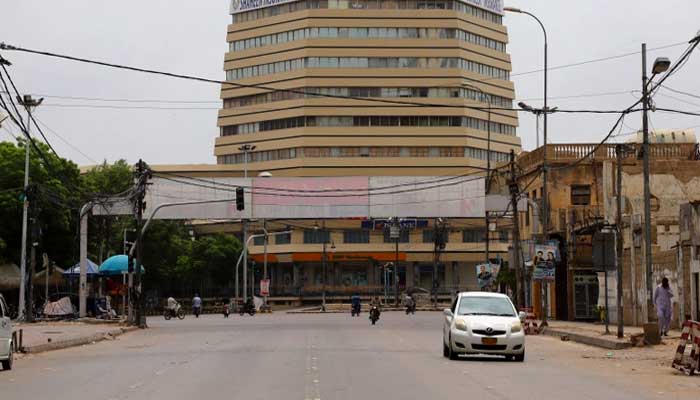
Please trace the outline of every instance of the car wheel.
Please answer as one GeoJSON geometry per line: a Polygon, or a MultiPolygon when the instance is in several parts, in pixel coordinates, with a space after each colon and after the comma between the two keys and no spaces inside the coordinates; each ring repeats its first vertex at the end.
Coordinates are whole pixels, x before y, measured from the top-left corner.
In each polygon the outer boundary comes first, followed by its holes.
{"type": "Polygon", "coordinates": [[[10,349],[7,360],[2,361],[2,366],[3,370],[7,371],[12,369],[13,363],[13,355],[12,348],[10,348],[10,349]]]}
{"type": "Polygon", "coordinates": [[[513,360],[517,362],[523,362],[525,358],[525,352],[523,351],[522,353],[517,355],[513,356],[513,360]]]}
{"type": "Polygon", "coordinates": [[[452,345],[451,336],[450,339],[448,341],[448,358],[451,360],[458,360],[458,353],[456,353],[453,349],[452,345]]]}

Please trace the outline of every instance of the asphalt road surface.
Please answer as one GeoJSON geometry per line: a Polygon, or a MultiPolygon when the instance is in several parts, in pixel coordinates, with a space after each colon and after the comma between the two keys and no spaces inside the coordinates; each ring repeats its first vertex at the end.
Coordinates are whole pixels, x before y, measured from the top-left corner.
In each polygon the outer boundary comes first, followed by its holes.
{"type": "Polygon", "coordinates": [[[106,400],[111,399],[181,399],[186,400],[223,399],[297,399],[301,400],[334,399],[597,399],[626,399],[667,398],[663,393],[647,388],[640,379],[610,368],[599,368],[579,362],[581,346],[542,337],[528,337],[526,362],[518,363],[492,358],[468,358],[451,362],[442,356],[441,337],[441,313],[425,312],[410,316],[396,312],[384,313],[377,326],[371,326],[365,312],[360,318],[352,318],[347,314],[328,314],[292,315],[281,313],[241,317],[233,315],[228,319],[215,315],[166,321],[161,318],[149,318],[150,329],[127,334],[111,341],[41,354],[18,360],[13,371],[0,371],[0,399],[106,400]]]}

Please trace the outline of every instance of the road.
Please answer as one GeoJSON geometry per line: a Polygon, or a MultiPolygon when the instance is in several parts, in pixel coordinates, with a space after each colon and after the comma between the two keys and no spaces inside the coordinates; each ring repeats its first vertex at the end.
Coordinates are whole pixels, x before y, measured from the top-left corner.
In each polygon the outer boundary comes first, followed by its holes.
{"type": "Polygon", "coordinates": [[[293,315],[278,313],[249,317],[210,315],[198,319],[188,316],[184,321],[153,318],[149,320],[150,329],[127,334],[113,341],[41,354],[18,360],[13,371],[0,372],[0,399],[100,400],[123,399],[297,399],[301,400],[336,399],[597,399],[683,398],[652,383],[646,377],[615,364],[580,358],[586,347],[543,337],[528,337],[526,362],[520,363],[484,358],[449,361],[442,357],[441,338],[441,314],[425,312],[410,317],[397,312],[384,314],[376,327],[370,325],[366,315],[353,319],[347,314],[325,314],[293,315]]]}

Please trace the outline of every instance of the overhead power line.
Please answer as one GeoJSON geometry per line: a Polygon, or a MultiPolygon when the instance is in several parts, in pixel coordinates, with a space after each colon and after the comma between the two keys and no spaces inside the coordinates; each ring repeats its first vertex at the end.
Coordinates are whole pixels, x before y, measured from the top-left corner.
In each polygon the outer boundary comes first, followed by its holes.
{"type": "MultiPolygon", "coordinates": [[[[143,73],[159,75],[174,78],[231,86],[239,88],[250,88],[261,89],[271,91],[292,93],[327,98],[337,98],[347,100],[353,100],[406,106],[419,107],[452,108],[469,109],[481,111],[502,111],[531,112],[518,108],[490,107],[478,107],[463,105],[457,105],[426,103],[365,97],[312,93],[303,90],[295,89],[283,89],[267,86],[260,84],[245,84],[200,77],[192,75],[181,74],[137,67],[84,58],[50,52],[31,49],[0,43],[0,50],[6,50],[23,52],[78,62],[143,73]]],[[[617,110],[568,110],[560,109],[556,112],[563,113],[620,114],[622,111],[617,110]]]]}

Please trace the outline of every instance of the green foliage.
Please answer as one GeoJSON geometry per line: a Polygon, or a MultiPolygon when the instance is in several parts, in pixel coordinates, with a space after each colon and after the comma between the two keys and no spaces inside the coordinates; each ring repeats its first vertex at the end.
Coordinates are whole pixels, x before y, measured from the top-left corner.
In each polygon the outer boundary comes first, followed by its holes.
{"type": "MultiPolygon", "coordinates": [[[[35,188],[35,195],[29,199],[38,214],[41,230],[38,253],[46,252],[59,266],[67,267],[77,262],[79,208],[96,195],[111,195],[128,191],[133,185],[132,166],[122,159],[112,164],[104,162],[81,175],[77,165],[52,154],[46,145],[37,142],[48,161],[49,165],[30,147],[30,182],[35,188]]],[[[143,264],[147,271],[144,280],[147,288],[160,289],[171,288],[190,289],[208,286],[227,286],[233,275],[232,269],[241,251],[241,243],[234,236],[219,234],[192,239],[189,229],[183,221],[156,220],[151,224],[143,240],[143,264]]],[[[0,261],[9,261],[19,264],[22,226],[24,163],[25,154],[24,141],[19,139],[18,143],[0,142],[0,243],[0,261]]],[[[89,218],[89,234],[88,255],[98,263],[112,255],[123,253],[123,235],[127,228],[127,241],[134,241],[135,237],[133,216],[100,216],[94,215],[89,218]]]]}
{"type": "MultiPolygon", "coordinates": [[[[41,230],[39,251],[48,253],[60,264],[71,261],[73,248],[71,244],[75,235],[72,212],[79,202],[80,174],[76,164],[53,155],[45,144],[37,142],[38,146],[48,161],[48,165],[33,148],[30,148],[30,183],[35,187],[35,194],[32,203],[39,216],[41,230]]],[[[21,196],[24,178],[25,142],[19,139],[18,143],[0,142],[0,222],[0,236],[5,242],[4,248],[0,248],[0,258],[18,263],[21,245],[21,228],[23,201],[21,196]]]]}

